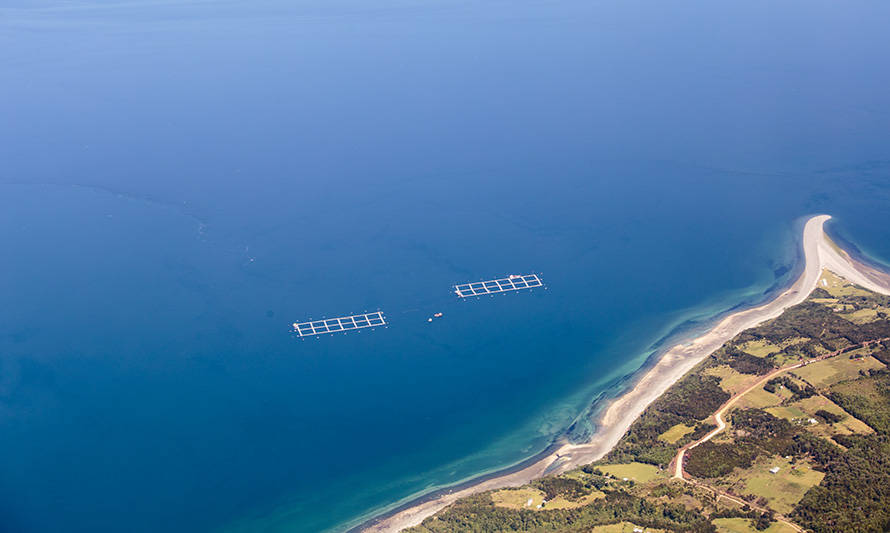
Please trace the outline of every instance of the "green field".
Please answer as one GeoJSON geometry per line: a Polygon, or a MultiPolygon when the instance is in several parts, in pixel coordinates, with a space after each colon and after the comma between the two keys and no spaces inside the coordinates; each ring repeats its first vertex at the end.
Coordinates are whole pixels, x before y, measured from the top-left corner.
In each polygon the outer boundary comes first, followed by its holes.
{"type": "Polygon", "coordinates": [[[532,488],[519,488],[517,489],[505,489],[496,491],[491,494],[492,500],[496,506],[514,509],[520,509],[524,508],[535,509],[542,503],[545,498],[545,494],[540,490],[532,488]]]}
{"type": "Polygon", "coordinates": [[[832,398],[849,413],[865,423],[879,433],[890,433],[890,378],[886,374],[837,383],[831,388],[832,398]]]}
{"type": "Polygon", "coordinates": [[[546,500],[545,494],[541,490],[525,487],[513,489],[501,489],[490,494],[495,506],[513,509],[529,509],[535,511],[558,509],[568,509],[581,507],[606,496],[602,492],[595,490],[576,501],[566,499],[562,496],[557,496],[550,500],[546,500]]]}
{"type": "Polygon", "coordinates": [[[674,444],[684,436],[693,431],[694,427],[680,423],[675,425],[663,433],[658,436],[658,439],[664,442],[674,444]]]}
{"type": "Polygon", "coordinates": [[[757,339],[759,340],[749,341],[739,346],[740,349],[752,355],[759,357],[765,357],[774,353],[781,351],[781,347],[770,343],[770,342],[764,339],[757,339]]]}
{"type": "Polygon", "coordinates": [[[822,277],[826,281],[824,283],[820,280],[817,286],[825,289],[830,294],[835,297],[854,296],[864,296],[868,297],[874,294],[853,284],[829,271],[825,270],[822,277]]]}
{"type": "Polygon", "coordinates": [[[822,436],[828,437],[834,434],[853,434],[851,433],[863,434],[872,433],[873,431],[868,425],[853,416],[848,414],[833,402],[821,395],[818,395],[798,401],[788,407],[794,407],[804,412],[810,417],[816,417],[815,413],[820,410],[824,410],[830,413],[844,417],[838,422],[831,424],[820,421],[817,425],[807,427],[813,432],[822,436]]]}
{"type": "Polygon", "coordinates": [[[850,359],[848,355],[843,354],[810,364],[800,368],[793,370],[793,374],[803,379],[815,387],[820,388],[827,387],[839,382],[859,378],[859,370],[879,369],[885,366],[879,361],[870,356],[863,357],[858,359],[850,359]]]}
{"type": "Polygon", "coordinates": [[[796,530],[782,523],[777,522],[772,524],[766,529],[759,532],[755,529],[751,520],[743,518],[723,518],[712,521],[717,528],[718,533],[794,533],[796,530]]]}
{"type": "Polygon", "coordinates": [[[787,347],[806,342],[811,339],[807,337],[791,337],[778,344],[774,344],[765,339],[760,339],[746,342],[738,346],[741,350],[758,357],[766,357],[780,352],[787,347]]]}
{"type": "Polygon", "coordinates": [[[822,472],[815,471],[805,462],[799,461],[795,463],[782,457],[760,457],[750,468],[733,472],[727,479],[731,484],[733,491],[738,494],[752,494],[757,497],[764,497],[768,503],[769,507],[782,514],[790,513],[795,505],[812,486],[819,484],[824,476],[822,472]],[[779,467],[779,472],[774,474],[769,471],[774,467],[779,467]]]}
{"type": "Polygon", "coordinates": [[[720,378],[720,387],[724,390],[732,394],[742,391],[760,378],[758,375],[747,374],[743,374],[735,370],[728,365],[719,365],[707,369],[702,373],[720,378]]]}
{"type": "Polygon", "coordinates": [[[666,530],[661,529],[639,527],[629,522],[622,522],[617,524],[603,525],[594,527],[591,531],[591,533],[632,533],[636,530],[641,530],[646,533],[661,533],[666,530]]]}
{"type": "Polygon", "coordinates": [[[863,324],[871,322],[878,319],[878,312],[881,311],[886,313],[887,312],[886,308],[880,308],[876,309],[861,309],[848,313],[841,313],[840,316],[857,324],[863,324]]]}
{"type": "Polygon", "coordinates": [[[760,386],[742,396],[738,399],[735,405],[738,408],[763,408],[780,405],[784,401],[793,395],[786,388],[776,389],[776,393],[771,393],[765,390],[760,386]]]}
{"type": "Polygon", "coordinates": [[[546,502],[545,506],[540,510],[565,509],[570,509],[584,506],[598,499],[606,497],[604,493],[597,491],[593,491],[592,493],[583,497],[576,501],[569,500],[561,496],[558,496],[546,502]]]}
{"type": "Polygon", "coordinates": [[[783,418],[792,422],[809,419],[810,415],[797,406],[792,405],[784,406],[779,406],[771,407],[764,409],[768,412],[779,418],[783,418]]]}
{"type": "Polygon", "coordinates": [[[657,478],[666,476],[665,472],[661,470],[656,466],[642,463],[633,462],[624,464],[599,465],[598,468],[602,471],[620,479],[626,478],[638,482],[644,483],[653,480],[657,478]]]}

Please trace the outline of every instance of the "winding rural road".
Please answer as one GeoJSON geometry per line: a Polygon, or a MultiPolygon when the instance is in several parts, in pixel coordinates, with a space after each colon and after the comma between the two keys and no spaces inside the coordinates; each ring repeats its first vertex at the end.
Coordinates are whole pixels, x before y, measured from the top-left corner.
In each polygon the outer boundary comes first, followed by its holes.
{"type": "Polygon", "coordinates": [[[775,377],[785,372],[839,355],[878,342],[882,342],[890,339],[886,338],[869,340],[818,356],[818,357],[779,368],[769,373],[748,387],[734,395],[728,400],[712,415],[716,421],[717,427],[700,439],[684,446],[679,449],[673,461],[674,469],[674,478],[685,479],[686,475],[683,466],[686,452],[711,439],[722,432],[727,426],[723,416],[744,395],[762,386],[775,377]]]}
{"type": "MultiPolygon", "coordinates": [[[[700,439],[684,446],[679,449],[673,461],[674,471],[673,477],[706,489],[721,497],[728,499],[740,505],[745,505],[765,513],[767,509],[745,501],[726,492],[694,479],[686,474],[684,468],[684,461],[686,452],[711,439],[726,429],[727,425],[724,416],[742,396],[754,390],[781,374],[800,367],[836,356],[878,342],[890,340],[890,337],[862,342],[843,349],[828,353],[806,361],[793,364],[774,370],[743,390],[735,394],[728,400],[712,415],[717,424],[716,428],[700,439]]],[[[775,516],[777,520],[800,532],[806,531],[783,516],[775,516]]]]}
{"type": "MultiPolygon", "coordinates": [[[[738,392],[728,400],[712,415],[716,421],[717,427],[700,439],[680,448],[674,460],[674,478],[685,478],[685,473],[683,468],[684,458],[686,452],[711,439],[722,432],[727,426],[723,416],[742,396],[757,388],[762,386],[770,380],[784,372],[804,366],[805,363],[800,362],[795,364],[780,368],[771,372],[742,391],[738,392]]],[[[834,352],[812,360],[812,362],[826,358],[837,354],[834,352]]]]}

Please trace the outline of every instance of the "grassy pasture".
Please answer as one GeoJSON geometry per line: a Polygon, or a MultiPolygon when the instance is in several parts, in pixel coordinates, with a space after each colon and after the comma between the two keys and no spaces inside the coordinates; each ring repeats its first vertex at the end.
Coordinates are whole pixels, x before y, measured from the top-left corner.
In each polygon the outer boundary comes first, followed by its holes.
{"type": "Polygon", "coordinates": [[[841,355],[813,363],[794,370],[793,374],[805,380],[815,387],[822,388],[830,386],[839,382],[858,378],[860,370],[878,369],[885,366],[879,361],[870,356],[857,359],[850,359],[846,353],[841,355]]]}
{"type": "Polygon", "coordinates": [[[786,406],[782,405],[783,406],[778,406],[766,408],[765,410],[778,418],[783,418],[787,420],[792,421],[811,418],[809,415],[798,407],[793,405],[786,406]]]}
{"type": "Polygon", "coordinates": [[[839,407],[829,400],[821,396],[814,396],[791,404],[770,407],[763,409],[778,418],[782,418],[805,428],[810,432],[816,435],[827,438],[835,434],[872,433],[873,431],[867,424],[846,413],[839,407]],[[845,417],[837,423],[831,424],[820,419],[814,414],[820,409],[845,417]],[[817,424],[810,424],[809,419],[817,419],[817,424]]]}
{"type": "Polygon", "coordinates": [[[666,530],[651,528],[646,528],[635,525],[629,522],[621,522],[621,523],[606,525],[595,526],[591,531],[591,533],[633,533],[635,529],[641,529],[646,533],[662,533],[666,530]]]}
{"type": "Polygon", "coordinates": [[[876,309],[866,308],[847,313],[840,313],[841,316],[850,321],[857,324],[863,324],[872,322],[878,319],[878,310],[884,310],[885,308],[876,309]]]}
{"type": "Polygon", "coordinates": [[[714,376],[720,378],[720,387],[731,394],[739,392],[758,380],[762,376],[747,374],[743,374],[735,370],[728,365],[719,365],[705,370],[703,374],[714,376]]]}
{"type": "Polygon", "coordinates": [[[684,436],[693,431],[694,427],[679,423],[670,428],[659,436],[658,439],[669,444],[674,444],[684,436]]]}
{"type": "Polygon", "coordinates": [[[751,520],[743,518],[722,518],[712,521],[717,528],[718,533],[795,533],[795,530],[788,525],[778,522],[771,524],[769,528],[760,532],[755,529],[751,520]]]}
{"type": "Polygon", "coordinates": [[[793,395],[785,388],[777,388],[775,393],[771,393],[765,390],[761,387],[758,387],[739,398],[734,406],[737,408],[763,408],[780,405],[784,400],[788,399],[793,395]]]}
{"type": "Polygon", "coordinates": [[[765,339],[760,339],[746,342],[738,346],[739,349],[751,355],[758,357],[766,357],[773,356],[775,364],[782,365],[790,359],[779,352],[791,346],[809,341],[809,337],[794,337],[785,340],[779,344],[774,344],[765,339]]]}
{"type": "Polygon", "coordinates": [[[863,296],[870,297],[872,293],[853,284],[829,271],[825,270],[817,286],[825,289],[830,294],[835,297],[854,296],[863,296]]]}
{"type": "Polygon", "coordinates": [[[598,499],[606,497],[604,493],[594,490],[592,493],[585,496],[576,501],[569,500],[561,496],[557,496],[551,500],[547,501],[545,506],[541,510],[564,509],[568,509],[580,507],[587,505],[598,499]]]}
{"type": "Polygon", "coordinates": [[[620,479],[626,478],[637,482],[644,483],[665,476],[664,472],[660,470],[656,466],[637,462],[621,464],[601,465],[597,467],[602,471],[612,475],[620,479]]]}
{"type": "MultiPolygon", "coordinates": [[[[784,353],[780,353],[772,356],[774,364],[780,367],[799,362],[801,357],[793,354],[784,353]]],[[[818,356],[831,351],[822,346],[818,345],[812,348],[818,356]]]]}
{"type": "Polygon", "coordinates": [[[568,509],[580,507],[590,504],[597,499],[605,497],[604,493],[595,490],[591,493],[576,501],[568,500],[562,496],[558,496],[546,502],[542,508],[536,507],[545,501],[545,495],[542,491],[532,488],[519,488],[515,489],[504,489],[493,492],[490,497],[496,506],[517,510],[524,509],[539,511],[557,509],[568,509]]]}
{"type": "Polygon", "coordinates": [[[790,513],[795,505],[811,487],[819,484],[824,477],[824,473],[813,470],[810,465],[804,462],[798,462],[793,465],[791,461],[781,457],[760,457],[749,469],[737,469],[727,478],[736,494],[752,494],[766,499],[770,508],[782,514],[790,513]],[[779,473],[773,474],[769,470],[774,467],[780,467],[779,473]]]}
{"type": "Polygon", "coordinates": [[[890,433],[890,404],[887,391],[890,387],[886,376],[881,377],[871,377],[842,382],[832,386],[831,391],[836,394],[835,400],[849,412],[878,432],[890,433]]]}
{"type": "Polygon", "coordinates": [[[739,346],[740,349],[754,356],[761,357],[765,357],[781,351],[782,347],[771,343],[765,339],[759,339],[757,340],[749,341],[739,346]]]}
{"type": "Polygon", "coordinates": [[[537,489],[524,487],[515,489],[504,489],[493,492],[491,495],[492,500],[496,506],[514,509],[522,509],[526,508],[534,510],[545,498],[545,494],[541,491],[537,489]],[[530,499],[532,504],[527,505],[530,499]]]}
{"type": "Polygon", "coordinates": [[[796,407],[806,413],[811,417],[815,417],[815,413],[820,410],[824,410],[843,417],[843,419],[833,424],[829,424],[821,421],[818,425],[809,427],[813,432],[821,436],[828,437],[834,434],[847,434],[856,433],[861,434],[872,433],[873,431],[867,424],[847,413],[828,398],[818,395],[801,400],[790,405],[789,407],[796,407]]]}

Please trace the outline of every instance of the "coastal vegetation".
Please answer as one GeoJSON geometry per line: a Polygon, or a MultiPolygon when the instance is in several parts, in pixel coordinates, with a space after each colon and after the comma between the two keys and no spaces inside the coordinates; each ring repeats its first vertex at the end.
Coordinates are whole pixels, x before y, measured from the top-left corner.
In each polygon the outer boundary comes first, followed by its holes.
{"type": "Polygon", "coordinates": [[[888,531],[890,520],[890,369],[890,298],[870,292],[825,271],[816,290],[804,302],[786,310],[780,317],[739,333],[672,386],[644,411],[612,450],[600,461],[566,473],[537,480],[524,487],[483,493],[461,500],[411,529],[412,533],[514,531],[620,531],[781,532],[888,531]],[[713,415],[722,409],[727,428],[710,435],[717,426],[713,415]],[[673,475],[679,451],[686,451],[678,476],[673,475]]]}

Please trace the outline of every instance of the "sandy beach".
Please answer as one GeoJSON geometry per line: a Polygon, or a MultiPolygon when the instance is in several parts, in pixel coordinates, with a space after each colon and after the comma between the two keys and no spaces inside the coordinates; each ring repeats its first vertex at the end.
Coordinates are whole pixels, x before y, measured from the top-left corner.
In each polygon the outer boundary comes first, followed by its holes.
{"type": "Polygon", "coordinates": [[[820,215],[810,218],[806,223],[803,236],[804,270],[792,286],[765,304],[727,316],[709,331],[690,341],[673,346],[662,355],[659,360],[636,380],[633,387],[610,403],[597,421],[597,430],[589,442],[581,444],[565,444],[528,466],[501,476],[493,477],[429,499],[391,514],[364,528],[363,531],[392,533],[416,525],[456,500],[482,491],[522,485],[545,474],[559,473],[599,459],[612,448],[646,407],[699,362],[743,330],[779,316],[786,308],[800,303],[814,290],[823,269],[828,269],[852,282],[874,291],[890,295],[890,275],[857,261],[827,238],[823,226],[830,216],[820,215]]]}

